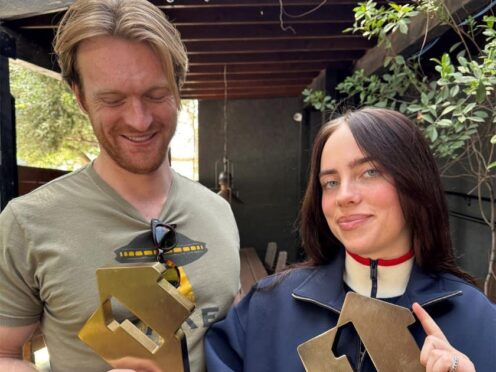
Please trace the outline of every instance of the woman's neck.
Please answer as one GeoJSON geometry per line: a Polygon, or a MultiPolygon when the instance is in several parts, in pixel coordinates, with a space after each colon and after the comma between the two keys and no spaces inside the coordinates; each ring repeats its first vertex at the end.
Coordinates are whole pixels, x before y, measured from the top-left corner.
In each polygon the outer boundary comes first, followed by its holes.
{"type": "Polygon", "coordinates": [[[413,265],[414,259],[413,251],[410,251],[406,254],[397,258],[385,260],[381,259],[373,260],[346,251],[345,264],[345,269],[343,277],[345,282],[351,289],[357,293],[365,296],[381,298],[390,298],[400,296],[405,292],[413,265]]]}

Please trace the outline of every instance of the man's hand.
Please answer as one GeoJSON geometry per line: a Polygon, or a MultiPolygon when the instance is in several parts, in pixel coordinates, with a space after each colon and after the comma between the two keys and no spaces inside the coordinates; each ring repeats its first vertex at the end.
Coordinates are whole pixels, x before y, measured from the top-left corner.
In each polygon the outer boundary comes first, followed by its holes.
{"type": "Polygon", "coordinates": [[[117,360],[109,361],[109,362],[114,369],[108,372],[164,372],[161,368],[157,366],[154,362],[148,359],[137,358],[133,357],[125,357],[117,360]]]}
{"type": "Polygon", "coordinates": [[[22,347],[25,342],[28,341],[31,336],[38,325],[38,323],[29,325],[16,327],[10,327],[0,326],[0,371],[5,372],[31,372],[36,371],[34,365],[25,361],[21,360],[22,356],[22,347]]]}
{"type": "Polygon", "coordinates": [[[427,336],[421,349],[420,360],[421,364],[425,367],[427,372],[475,372],[475,367],[468,357],[451,346],[441,329],[430,316],[418,303],[413,303],[412,310],[420,322],[427,336]]]}

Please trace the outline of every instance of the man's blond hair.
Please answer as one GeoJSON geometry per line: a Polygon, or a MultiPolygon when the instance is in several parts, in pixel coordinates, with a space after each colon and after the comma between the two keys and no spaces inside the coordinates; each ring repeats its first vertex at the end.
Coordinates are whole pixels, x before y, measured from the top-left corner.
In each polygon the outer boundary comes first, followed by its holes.
{"type": "Polygon", "coordinates": [[[75,84],[83,88],[77,65],[77,49],[81,42],[87,39],[100,36],[113,36],[132,41],[148,43],[161,61],[165,75],[171,86],[171,90],[179,107],[180,99],[179,90],[185,79],[188,62],[185,48],[176,29],[166,18],[162,11],[146,0],[78,0],[70,6],[60,23],[54,41],[54,49],[57,55],[63,78],[69,85],[75,84]]]}

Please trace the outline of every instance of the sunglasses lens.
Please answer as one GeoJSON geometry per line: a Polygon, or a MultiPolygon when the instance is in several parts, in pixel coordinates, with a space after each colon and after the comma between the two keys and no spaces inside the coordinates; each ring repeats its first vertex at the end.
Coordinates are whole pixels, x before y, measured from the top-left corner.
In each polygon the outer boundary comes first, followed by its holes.
{"type": "Polygon", "coordinates": [[[155,244],[162,249],[172,249],[175,245],[175,232],[171,229],[164,225],[157,225],[154,230],[153,237],[155,244]]]}
{"type": "Polygon", "coordinates": [[[180,274],[179,270],[175,264],[170,260],[165,260],[164,264],[165,264],[166,268],[162,274],[161,277],[166,280],[172,285],[176,288],[178,288],[180,284],[180,274]]]}

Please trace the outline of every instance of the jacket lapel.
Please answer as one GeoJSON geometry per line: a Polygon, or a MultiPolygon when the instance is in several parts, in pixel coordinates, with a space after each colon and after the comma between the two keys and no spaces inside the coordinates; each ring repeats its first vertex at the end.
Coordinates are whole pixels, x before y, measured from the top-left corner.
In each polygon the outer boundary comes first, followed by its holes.
{"type": "MultiPolygon", "coordinates": [[[[337,313],[341,311],[346,293],[343,280],[344,264],[344,250],[341,249],[334,259],[328,264],[315,267],[305,281],[293,290],[292,295],[295,299],[310,302],[329,309],[337,313]]],[[[443,287],[444,280],[438,275],[425,273],[421,268],[414,264],[405,293],[400,297],[396,303],[398,305],[410,309],[413,303],[416,302],[423,306],[428,306],[458,295],[462,295],[462,291],[458,290],[448,290],[443,287]]]]}

